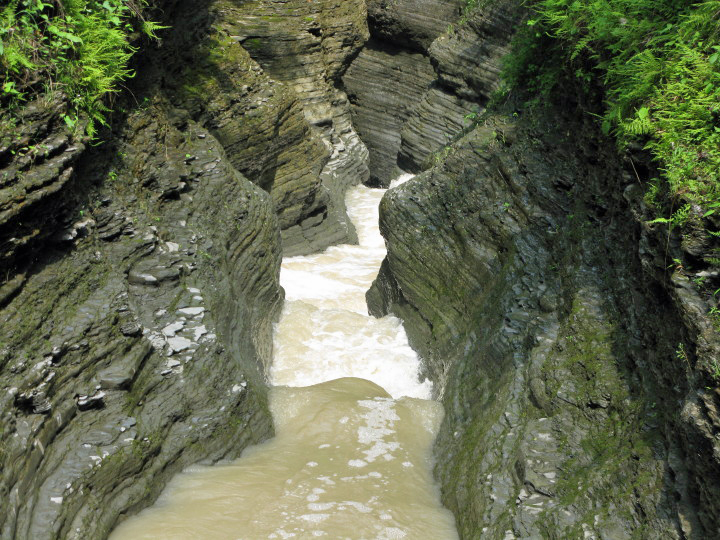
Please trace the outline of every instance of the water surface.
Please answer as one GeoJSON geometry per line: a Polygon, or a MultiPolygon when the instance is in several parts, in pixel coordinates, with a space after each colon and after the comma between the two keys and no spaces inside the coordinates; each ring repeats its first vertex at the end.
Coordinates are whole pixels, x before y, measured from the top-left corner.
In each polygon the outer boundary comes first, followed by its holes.
{"type": "Polygon", "coordinates": [[[393,317],[369,318],[364,298],[386,252],[377,227],[377,208],[384,191],[358,187],[348,192],[348,210],[360,238],[360,246],[335,246],[318,255],[284,259],[280,279],[286,291],[286,303],[275,333],[275,357],[271,372],[270,404],[277,434],[271,441],[247,449],[241,458],[230,464],[192,467],[173,479],[154,506],[127,521],[112,534],[112,540],[149,539],[283,539],[292,538],[457,540],[452,514],[440,505],[438,491],[432,479],[430,450],[442,417],[442,405],[430,400],[432,384],[418,379],[419,360],[408,344],[401,322],[393,317]]]}

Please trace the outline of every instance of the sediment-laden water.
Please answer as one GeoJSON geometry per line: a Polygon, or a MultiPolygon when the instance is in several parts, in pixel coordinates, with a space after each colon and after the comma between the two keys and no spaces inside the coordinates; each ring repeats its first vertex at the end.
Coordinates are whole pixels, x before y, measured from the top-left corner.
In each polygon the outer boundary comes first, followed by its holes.
{"type": "Polygon", "coordinates": [[[195,466],[174,478],[155,505],[122,524],[112,535],[112,540],[137,539],[275,539],[324,537],[335,539],[457,539],[452,514],[440,505],[438,491],[432,480],[430,450],[442,416],[442,405],[430,399],[431,383],[418,381],[419,360],[410,347],[400,321],[392,316],[377,320],[368,316],[364,296],[378,270],[386,249],[377,227],[377,208],[384,191],[358,187],[348,193],[348,210],[360,237],[360,246],[335,246],[318,255],[284,259],[280,277],[287,299],[275,336],[275,356],[271,374],[270,402],[277,433],[275,439],[248,449],[237,462],[209,467],[195,466]]]}

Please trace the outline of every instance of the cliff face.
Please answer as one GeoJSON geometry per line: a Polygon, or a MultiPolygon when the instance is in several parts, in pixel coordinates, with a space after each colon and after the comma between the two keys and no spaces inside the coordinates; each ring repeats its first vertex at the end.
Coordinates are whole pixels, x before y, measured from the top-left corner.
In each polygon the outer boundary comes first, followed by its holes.
{"type": "Polygon", "coordinates": [[[271,322],[281,303],[277,278],[280,256],[278,229],[266,194],[239,174],[228,161],[219,142],[183,114],[150,110],[130,116],[115,147],[118,157],[111,169],[98,154],[79,159],[75,177],[65,189],[74,191],[78,200],[69,216],[75,220],[46,244],[35,265],[27,270],[21,290],[2,310],[2,369],[8,390],[3,396],[3,538],[103,537],[121,513],[155,496],[173,472],[197,460],[236,455],[242,447],[268,436],[272,431],[268,413],[261,364],[269,360],[271,322]]]}
{"type": "Polygon", "coordinates": [[[278,281],[280,255],[306,253],[355,237],[342,202],[346,187],[362,181],[386,185],[400,168],[422,174],[387,194],[380,210],[389,254],[367,299],[373,314],[399,314],[439,391],[447,414],[436,446],[436,474],[463,538],[710,538],[718,534],[718,338],[692,280],[717,280],[670,264],[682,241],[649,224],[641,198],[646,172],[636,155],[619,156],[569,100],[535,116],[486,116],[475,126],[466,116],[483,112],[498,83],[499,65],[521,12],[515,0],[489,2],[458,23],[465,3],[460,0],[252,0],[168,0],[164,5],[172,31],[137,58],[138,75],[127,94],[114,104],[114,115],[99,147],[72,135],[63,124],[64,100],[29,104],[2,128],[0,151],[0,372],[8,390],[0,396],[0,535],[4,538],[102,538],[121,519],[152,502],[171,475],[193,462],[235,457],[248,445],[272,436],[263,372],[271,356],[271,326],[283,300],[278,281]]]}
{"type": "Polygon", "coordinates": [[[612,152],[579,150],[577,134],[588,127],[567,121],[560,132],[543,123],[535,129],[494,119],[456,142],[442,163],[389,194],[382,204],[381,226],[389,245],[388,259],[369,297],[371,308],[378,315],[391,311],[402,316],[413,342],[427,362],[428,374],[441,385],[447,416],[437,442],[437,473],[443,487],[444,502],[455,512],[463,538],[501,538],[508,530],[516,537],[573,537],[587,532],[605,538],[656,537],[681,538],[679,517],[697,525],[695,493],[702,476],[689,475],[683,464],[696,446],[687,447],[675,436],[680,424],[687,434],[694,428],[676,418],[678,405],[691,398],[688,367],[675,353],[685,331],[666,294],[644,278],[637,255],[639,231],[627,227],[633,218],[620,195],[627,184],[612,152]],[[666,377],[681,388],[664,388],[666,377]]]}
{"type": "Polygon", "coordinates": [[[96,147],[69,133],[61,119],[65,102],[31,104],[22,110],[2,137],[0,200],[0,370],[7,389],[0,398],[0,475],[0,535],[4,538],[103,538],[120,518],[151,503],[173,473],[196,461],[236,457],[247,446],[271,436],[264,370],[271,357],[271,327],[283,300],[278,278],[281,253],[305,253],[354,236],[342,203],[345,187],[367,178],[366,151],[349,124],[349,107],[334,83],[363,42],[367,33],[363,3],[343,2],[349,23],[340,25],[327,12],[339,8],[338,3],[196,2],[167,1],[164,8],[173,31],[139,57],[132,91],[115,103],[111,128],[96,147]],[[306,52],[297,65],[313,65],[313,78],[303,92],[300,73],[283,80],[247,53],[255,44],[241,34],[268,10],[285,9],[286,25],[273,25],[267,41],[294,38],[306,52]]]}
{"type": "Polygon", "coordinates": [[[373,183],[386,186],[397,171],[397,166],[406,171],[417,172],[424,167],[434,151],[445,146],[451,136],[467,125],[465,118],[470,113],[481,112],[498,84],[499,60],[508,50],[516,7],[511,2],[493,2],[493,7],[480,15],[476,14],[462,25],[455,25],[463,12],[465,2],[450,0],[439,2],[428,2],[417,0],[402,0],[395,2],[372,0],[367,3],[371,36],[367,46],[352,64],[343,80],[351,100],[354,124],[370,152],[370,172],[373,183]]]}
{"type": "MultiPolygon", "coordinates": [[[[387,194],[381,206],[381,227],[389,252],[368,299],[371,312],[379,316],[391,312],[403,318],[412,343],[426,361],[426,371],[439,388],[447,414],[436,445],[436,474],[442,486],[443,501],[455,513],[462,538],[708,538],[718,532],[717,479],[720,469],[713,433],[719,424],[717,383],[712,366],[719,352],[717,333],[706,316],[709,306],[693,288],[689,278],[701,279],[680,268],[668,271],[674,248],[665,232],[650,227],[641,196],[644,171],[636,156],[618,156],[607,140],[566,101],[541,114],[518,117],[487,116],[463,133],[442,132],[455,140],[436,148],[429,170],[387,194]]],[[[431,87],[482,108],[497,71],[494,57],[514,16],[511,2],[476,12],[454,35],[437,39],[429,49],[436,77],[431,87]]],[[[396,161],[415,171],[423,152],[416,149],[405,157],[401,149],[396,161]]],[[[425,108],[422,102],[409,115],[445,115],[449,108],[425,108]]]]}
{"type": "MultiPolygon", "coordinates": [[[[368,2],[368,14],[371,31],[371,40],[352,64],[343,80],[352,104],[353,121],[370,152],[370,173],[372,182],[377,185],[387,186],[396,172],[397,156],[403,141],[401,133],[420,101],[426,98],[435,77],[430,61],[428,50],[433,41],[447,29],[460,15],[463,2],[456,0],[437,2],[426,2],[415,0],[403,0],[396,2],[373,0],[368,2]]],[[[455,121],[460,126],[462,114],[455,121]]]]}
{"type": "Polygon", "coordinates": [[[232,163],[244,174],[270,193],[279,219],[285,255],[293,255],[316,251],[335,243],[355,240],[355,233],[345,214],[344,195],[346,187],[367,180],[367,151],[351,127],[349,105],[338,84],[340,77],[367,37],[364,3],[358,0],[342,2],[261,1],[239,2],[226,0],[211,2],[208,7],[205,31],[198,35],[197,6],[181,3],[172,35],[175,44],[152,58],[158,69],[166,73],[168,64],[178,66],[179,76],[165,77],[163,83],[175,102],[185,107],[222,142],[232,163]]]}

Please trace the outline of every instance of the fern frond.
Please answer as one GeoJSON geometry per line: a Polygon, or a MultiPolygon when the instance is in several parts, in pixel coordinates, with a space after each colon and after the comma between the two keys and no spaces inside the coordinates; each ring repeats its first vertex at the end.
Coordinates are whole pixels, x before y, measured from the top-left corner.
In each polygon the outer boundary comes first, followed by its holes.
{"type": "Polygon", "coordinates": [[[153,21],[148,21],[146,20],[142,22],[142,31],[149,37],[153,39],[161,39],[157,36],[157,32],[161,30],[168,29],[170,26],[165,26],[153,21]]]}

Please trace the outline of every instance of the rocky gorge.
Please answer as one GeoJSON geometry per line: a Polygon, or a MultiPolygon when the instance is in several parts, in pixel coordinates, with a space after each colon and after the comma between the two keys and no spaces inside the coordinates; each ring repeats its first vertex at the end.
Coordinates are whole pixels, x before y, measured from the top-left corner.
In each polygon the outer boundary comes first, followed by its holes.
{"type": "Polygon", "coordinates": [[[69,132],[62,120],[64,98],[26,104],[0,143],[0,367],[4,384],[0,402],[0,537],[5,538],[105,538],[120,521],[152,503],[172,476],[190,464],[235,458],[248,446],[274,435],[267,403],[266,371],[272,355],[272,326],[284,301],[278,278],[281,256],[310,253],[357,238],[343,206],[345,189],[360,182],[384,187],[399,170],[418,173],[415,179],[388,192],[381,205],[381,227],[389,252],[367,299],[371,314],[400,316],[446,411],[435,447],[435,475],[462,538],[712,538],[720,534],[720,467],[718,366],[720,339],[708,312],[712,302],[693,285],[698,278],[717,284],[718,273],[673,262],[692,259],[695,247],[651,221],[641,193],[654,168],[640,149],[623,154],[604,136],[569,89],[541,112],[485,110],[500,83],[501,61],[525,12],[516,0],[487,1],[468,13],[462,0],[167,0],[161,4],[166,31],[160,43],[144,47],[134,59],[137,75],[116,103],[101,145],[69,132]]]}

